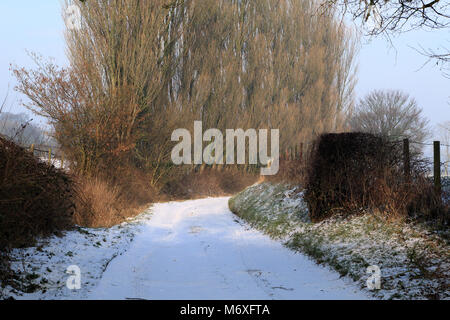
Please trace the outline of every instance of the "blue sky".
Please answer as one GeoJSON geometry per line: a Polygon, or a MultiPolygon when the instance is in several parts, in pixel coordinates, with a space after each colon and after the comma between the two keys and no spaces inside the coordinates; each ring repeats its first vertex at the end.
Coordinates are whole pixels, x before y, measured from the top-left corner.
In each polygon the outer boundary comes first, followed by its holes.
{"type": "MultiPolygon", "coordinates": [[[[414,31],[392,39],[393,48],[385,38],[364,39],[358,59],[359,65],[358,84],[356,88],[357,97],[361,97],[373,89],[401,89],[416,98],[432,125],[450,119],[450,79],[444,78],[441,71],[432,62],[421,69],[427,59],[412,48],[436,48],[440,45],[446,45],[450,48],[450,29],[430,32],[422,31],[414,31]]],[[[10,101],[13,113],[26,111],[16,103],[21,97],[11,89],[15,83],[9,69],[10,62],[21,66],[30,67],[34,64],[27,54],[26,50],[42,54],[45,57],[53,57],[59,65],[66,64],[63,30],[63,22],[61,12],[61,0],[1,0],[0,5],[0,38],[2,42],[2,50],[0,50],[0,98],[4,97],[10,84],[10,101]]]]}
{"type": "Polygon", "coordinates": [[[373,89],[399,89],[408,93],[415,98],[420,106],[424,109],[424,113],[431,123],[435,124],[450,119],[450,79],[444,77],[440,67],[433,62],[428,62],[428,58],[416,52],[422,48],[429,49],[436,49],[445,45],[450,49],[450,30],[427,31],[418,30],[408,32],[395,37],[391,37],[391,41],[383,37],[371,39],[363,38],[358,61],[359,67],[357,89],[356,87],[357,96],[361,97],[373,89]]]}
{"type": "Polygon", "coordinates": [[[15,64],[21,67],[33,67],[34,63],[28,55],[27,50],[33,52],[41,54],[45,57],[51,57],[55,58],[57,63],[62,65],[66,63],[65,52],[65,45],[63,31],[64,25],[61,12],[61,2],[58,0],[46,0],[42,1],[24,0],[2,0],[0,3],[0,37],[2,44],[0,52],[0,97],[2,101],[8,91],[9,85],[9,104],[7,109],[11,108],[11,112],[27,112],[27,110],[19,106],[18,102],[22,97],[17,93],[13,89],[15,81],[10,71],[10,63],[15,64]]]}

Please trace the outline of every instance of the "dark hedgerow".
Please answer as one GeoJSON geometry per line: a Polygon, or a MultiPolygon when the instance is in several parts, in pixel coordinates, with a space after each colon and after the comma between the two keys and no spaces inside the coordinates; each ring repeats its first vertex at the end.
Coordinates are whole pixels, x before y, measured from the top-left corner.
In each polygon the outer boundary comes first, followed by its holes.
{"type": "Polygon", "coordinates": [[[432,212],[431,208],[435,208],[438,204],[433,194],[432,185],[426,177],[425,163],[414,154],[411,160],[410,175],[405,175],[402,142],[393,142],[379,136],[366,133],[351,132],[353,133],[323,134],[314,142],[309,159],[305,199],[307,201],[312,219],[318,221],[328,217],[338,212],[342,214],[349,214],[368,209],[374,209],[390,215],[405,216],[409,213],[421,211],[427,213],[432,212]]]}
{"type": "Polygon", "coordinates": [[[37,237],[45,237],[72,226],[72,216],[74,209],[75,192],[72,178],[62,171],[41,161],[29,152],[10,141],[0,137],[0,265],[1,277],[7,277],[7,253],[11,248],[31,245],[37,237]]]}

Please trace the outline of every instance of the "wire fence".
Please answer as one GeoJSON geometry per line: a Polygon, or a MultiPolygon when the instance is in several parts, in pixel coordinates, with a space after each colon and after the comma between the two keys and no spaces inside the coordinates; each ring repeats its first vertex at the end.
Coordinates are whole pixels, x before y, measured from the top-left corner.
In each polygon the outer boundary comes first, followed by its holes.
{"type": "MultiPolygon", "coordinates": [[[[427,175],[431,177],[440,176],[435,178],[439,181],[441,176],[446,176],[447,178],[450,174],[450,154],[448,148],[450,148],[450,144],[441,143],[440,141],[424,142],[411,140],[405,135],[392,135],[387,137],[390,138],[392,143],[404,144],[407,143],[408,153],[408,157],[409,159],[410,145],[414,145],[432,147],[433,151],[432,155],[427,157],[422,153],[422,159],[429,159],[429,166],[427,175]],[[442,157],[442,148],[447,148],[446,154],[442,157]]],[[[294,160],[299,161],[297,160],[307,161],[306,158],[309,147],[314,143],[310,141],[311,142],[303,142],[295,146],[288,147],[284,150],[280,150],[280,159],[286,161],[294,160]]],[[[435,184],[441,184],[437,180],[435,184]]]]}
{"type": "Polygon", "coordinates": [[[34,155],[42,160],[47,162],[51,165],[53,165],[58,168],[67,168],[68,163],[65,159],[64,154],[60,148],[56,146],[44,145],[38,145],[33,144],[29,145],[22,146],[22,147],[29,150],[34,155]]]}

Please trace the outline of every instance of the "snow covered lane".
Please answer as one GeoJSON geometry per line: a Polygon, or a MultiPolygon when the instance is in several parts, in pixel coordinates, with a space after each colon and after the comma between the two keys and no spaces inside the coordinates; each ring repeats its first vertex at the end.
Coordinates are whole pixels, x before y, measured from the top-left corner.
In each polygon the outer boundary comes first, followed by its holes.
{"type": "Polygon", "coordinates": [[[368,299],[366,295],[352,284],[340,279],[338,274],[315,264],[303,255],[291,251],[278,242],[238,221],[228,208],[228,198],[210,198],[206,199],[157,204],[153,207],[152,212],[139,229],[129,249],[110,263],[98,285],[88,296],[92,299],[368,299]]]}

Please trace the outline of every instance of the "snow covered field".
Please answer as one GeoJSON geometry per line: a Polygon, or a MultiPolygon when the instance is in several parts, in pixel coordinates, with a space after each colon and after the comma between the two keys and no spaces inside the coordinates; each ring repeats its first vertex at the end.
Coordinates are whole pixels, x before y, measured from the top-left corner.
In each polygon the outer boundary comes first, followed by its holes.
{"type": "Polygon", "coordinates": [[[47,246],[15,251],[16,256],[22,255],[22,266],[36,274],[34,281],[40,284],[40,289],[33,293],[20,295],[11,291],[5,293],[16,298],[39,299],[206,299],[368,299],[367,295],[357,288],[354,283],[340,278],[338,274],[316,264],[302,254],[296,253],[237,219],[228,209],[228,198],[210,198],[206,199],[157,204],[148,212],[129,222],[110,229],[71,231],[62,238],[51,239],[47,246]],[[64,272],[69,265],[77,265],[81,268],[82,285],[80,290],[69,290],[64,285],[69,276],[64,272]]]}

